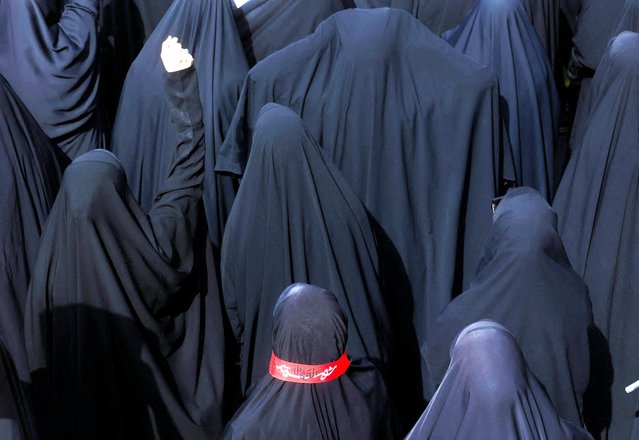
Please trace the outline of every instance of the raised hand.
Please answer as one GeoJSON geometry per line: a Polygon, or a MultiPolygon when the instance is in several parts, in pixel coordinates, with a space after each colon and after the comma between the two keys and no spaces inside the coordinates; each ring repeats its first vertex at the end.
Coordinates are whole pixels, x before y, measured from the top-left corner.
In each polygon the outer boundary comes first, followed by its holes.
{"type": "Polygon", "coordinates": [[[161,58],[166,71],[169,72],[175,72],[186,69],[192,66],[194,62],[194,58],[193,57],[186,48],[182,48],[182,45],[178,42],[178,38],[170,36],[163,42],[161,52],[161,58]]]}

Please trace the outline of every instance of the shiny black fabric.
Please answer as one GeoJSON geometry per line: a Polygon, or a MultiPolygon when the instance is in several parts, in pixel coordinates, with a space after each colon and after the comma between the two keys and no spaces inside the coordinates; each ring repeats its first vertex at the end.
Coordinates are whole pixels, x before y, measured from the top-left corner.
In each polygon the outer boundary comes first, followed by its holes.
{"type": "Polygon", "coordinates": [[[502,103],[501,112],[507,126],[517,180],[520,184],[532,187],[539,191],[547,200],[551,200],[555,189],[554,172],[555,142],[557,137],[559,118],[559,101],[551,67],[538,36],[531,24],[521,0],[479,0],[477,4],[459,27],[444,34],[443,38],[461,52],[493,70],[497,75],[502,103]]]}
{"type": "Polygon", "coordinates": [[[59,151],[51,142],[4,78],[0,75],[0,148],[0,248],[0,334],[16,366],[21,381],[28,381],[29,375],[23,337],[23,316],[31,270],[35,260],[41,233],[58,189],[62,171],[59,151]]]}
{"type": "Polygon", "coordinates": [[[32,278],[27,304],[25,327],[29,364],[40,401],[44,404],[39,413],[48,438],[114,439],[119,438],[216,438],[222,431],[223,353],[215,332],[222,313],[219,298],[203,293],[196,295],[192,275],[197,247],[194,241],[199,214],[204,155],[202,114],[194,70],[190,69],[169,75],[167,86],[172,118],[180,135],[175,146],[169,172],[148,215],[144,213],[130,192],[123,169],[114,155],[106,150],[97,150],[78,157],[66,170],[61,188],[46,225],[32,278]]]}
{"type": "Polygon", "coordinates": [[[354,6],[353,0],[321,0],[317,1],[299,0],[251,0],[235,10],[234,13],[243,46],[250,64],[252,65],[274,52],[314,32],[317,25],[334,13],[354,6]]]}
{"type": "MultiPolygon", "coordinates": [[[[58,22],[49,25],[35,0],[0,0],[0,72],[7,80],[49,137],[72,159],[84,152],[105,146],[107,131],[102,113],[98,105],[99,70],[98,65],[98,41],[97,32],[98,0],[71,0],[67,2],[58,22]]],[[[42,6],[54,14],[56,5],[46,1],[42,6]]]]}
{"type": "Polygon", "coordinates": [[[464,327],[480,319],[487,318],[503,324],[515,337],[531,370],[544,386],[559,416],[577,425],[582,425],[583,396],[590,381],[589,328],[592,324],[592,314],[586,286],[570,265],[557,230],[557,216],[536,191],[523,187],[509,191],[497,208],[493,228],[486,240],[479,269],[469,289],[453,300],[436,321],[425,348],[428,364],[438,383],[442,381],[449,364],[449,348],[455,337],[464,327]]]}
{"type": "Polygon", "coordinates": [[[399,294],[410,296],[402,302],[404,320],[412,313],[418,340],[424,342],[427,323],[434,319],[450,300],[455,286],[461,287],[464,275],[468,281],[474,273],[485,231],[490,228],[490,213],[485,209],[496,192],[499,182],[500,141],[499,100],[495,77],[491,72],[449,46],[406,12],[382,8],[369,10],[355,9],[336,13],[321,24],[314,34],[275,53],[258,64],[249,72],[232,125],[218,156],[217,170],[242,175],[251,149],[250,143],[258,113],[265,103],[272,101],[289,106],[302,117],[310,134],[324,149],[346,178],[379,227],[382,259],[394,255],[396,267],[385,275],[385,283],[399,294]]]}
{"type": "MultiPolygon", "coordinates": [[[[372,364],[364,361],[351,365],[345,374],[330,382],[315,384],[290,383],[274,378],[268,373],[254,386],[250,389],[248,399],[240,408],[225,430],[224,438],[233,440],[246,439],[288,438],[311,439],[397,439],[398,425],[380,374],[372,364]]],[[[280,359],[291,362],[316,365],[332,362],[340,358],[344,351],[350,353],[349,325],[347,317],[334,294],[321,288],[305,284],[294,284],[284,290],[277,301],[273,315],[272,350],[280,359]]]]}
{"type": "Polygon", "coordinates": [[[306,282],[324,286],[335,293],[348,318],[349,326],[349,354],[353,359],[366,358],[383,364],[389,361],[392,340],[390,319],[380,285],[379,259],[374,235],[366,212],[343,176],[307,131],[300,117],[288,108],[275,104],[267,104],[260,112],[253,135],[252,150],[225,232],[222,251],[222,280],[225,303],[235,335],[241,343],[241,361],[243,390],[260,379],[268,369],[273,307],[280,291],[294,282],[306,282]]]}
{"type": "Polygon", "coordinates": [[[450,346],[450,364],[443,381],[425,412],[405,440],[430,439],[466,439],[489,440],[497,439],[566,440],[588,440],[592,438],[587,432],[562,419],[555,410],[542,385],[528,367],[515,338],[507,329],[493,321],[483,320],[465,327],[450,346]]]}
{"type": "Polygon", "coordinates": [[[200,95],[204,111],[204,126],[206,147],[204,189],[203,198],[211,237],[215,250],[219,251],[224,222],[233,199],[234,191],[230,179],[218,176],[213,171],[216,158],[215,150],[222,142],[236,106],[242,84],[248,67],[232,12],[232,0],[175,0],[149,39],[129,70],[122,93],[113,132],[113,150],[120,159],[126,171],[132,192],[140,202],[143,209],[149,210],[159,186],[166,175],[177,134],[169,122],[169,109],[161,93],[163,69],[159,55],[162,42],[170,35],[178,37],[182,45],[188,48],[194,57],[200,80],[200,95]]]}
{"type": "Polygon", "coordinates": [[[36,440],[36,430],[34,426],[30,408],[27,402],[14,365],[3,339],[0,336],[0,438],[7,440],[36,440]]]}
{"type": "Polygon", "coordinates": [[[596,324],[608,339],[614,373],[612,388],[612,424],[607,434],[610,439],[636,438],[639,434],[639,425],[636,421],[637,394],[625,394],[622,388],[636,380],[639,369],[639,356],[632,335],[639,334],[639,325],[635,315],[639,312],[639,298],[634,289],[637,284],[637,250],[639,246],[637,201],[639,162],[637,151],[637,135],[639,128],[639,33],[623,32],[611,42],[593,79],[592,88],[592,107],[558,190],[554,205],[559,217],[559,229],[572,265],[588,285],[596,324]]]}

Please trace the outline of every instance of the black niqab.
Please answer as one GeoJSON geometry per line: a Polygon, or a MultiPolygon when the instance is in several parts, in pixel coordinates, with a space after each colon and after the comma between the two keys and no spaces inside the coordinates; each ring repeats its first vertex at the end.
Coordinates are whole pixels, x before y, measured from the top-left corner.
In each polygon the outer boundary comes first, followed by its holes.
{"type": "Polygon", "coordinates": [[[461,52],[493,70],[498,78],[500,95],[503,99],[501,110],[507,126],[517,180],[522,185],[533,187],[548,200],[552,199],[555,184],[554,173],[555,142],[559,123],[559,102],[552,70],[538,36],[531,24],[521,0],[479,0],[477,4],[459,27],[444,34],[443,38],[461,52]]]}
{"type": "Polygon", "coordinates": [[[241,343],[242,390],[260,379],[267,370],[270,353],[270,340],[272,328],[272,311],[279,292],[292,283],[306,282],[324,286],[334,292],[347,316],[349,324],[349,355],[354,359],[364,358],[388,364],[391,341],[389,313],[379,283],[379,264],[375,239],[366,211],[340,172],[309,134],[299,116],[286,107],[269,103],[260,112],[253,135],[252,150],[225,232],[222,251],[222,280],[225,303],[234,332],[241,343]]]}
{"type": "Polygon", "coordinates": [[[608,339],[614,372],[614,381],[612,387],[612,423],[608,432],[608,438],[621,439],[639,435],[639,425],[636,421],[637,394],[626,394],[622,388],[636,380],[639,369],[639,355],[632,335],[639,334],[639,321],[635,318],[639,310],[639,298],[634,288],[639,282],[637,275],[639,240],[639,214],[636,195],[639,191],[639,156],[637,152],[637,135],[639,128],[639,33],[623,32],[610,43],[592,82],[592,107],[558,190],[554,205],[559,217],[559,228],[571,263],[587,284],[592,302],[595,323],[608,339]]]}
{"type": "Polygon", "coordinates": [[[222,325],[219,298],[197,293],[191,274],[196,257],[194,239],[199,212],[204,156],[202,114],[194,72],[190,69],[168,75],[168,89],[172,117],[180,134],[169,172],[147,217],[130,193],[123,169],[114,155],[106,150],[96,150],[77,158],[66,170],[61,188],[46,225],[30,287],[25,327],[29,362],[37,392],[47,406],[44,424],[55,438],[216,438],[222,431],[223,352],[219,341],[210,338],[211,332],[203,317],[214,319],[214,325],[222,325]],[[218,311],[210,310],[217,300],[218,311]]]}
{"type": "MultiPolygon", "coordinates": [[[[265,103],[275,102],[289,106],[302,117],[310,134],[324,149],[345,177],[386,237],[382,259],[395,252],[398,265],[383,281],[402,293],[411,291],[413,298],[402,303],[411,308],[418,340],[424,342],[427,322],[433,321],[450,300],[455,286],[474,274],[483,238],[491,223],[490,213],[486,209],[499,186],[500,126],[496,79],[490,71],[456,51],[407,13],[393,9],[353,9],[334,14],[322,23],[314,34],[275,53],[259,63],[249,72],[232,125],[218,156],[218,170],[242,175],[251,149],[250,144],[258,113],[265,103]],[[411,286],[397,279],[405,274],[411,286]]],[[[402,316],[412,315],[409,309],[402,316]]]]}
{"type": "Polygon", "coordinates": [[[0,159],[0,199],[3,205],[0,214],[0,334],[15,363],[20,379],[26,382],[29,378],[23,334],[23,319],[30,275],[36,256],[40,237],[49,211],[54,201],[62,174],[58,151],[14,92],[4,78],[0,75],[0,159]]]}
{"type": "Polygon", "coordinates": [[[493,227],[486,240],[477,274],[469,288],[448,305],[434,324],[426,346],[427,359],[430,369],[438,383],[442,381],[449,363],[449,348],[455,337],[464,327],[480,319],[492,319],[502,324],[512,332],[523,352],[531,370],[544,386],[559,415],[577,425],[582,425],[583,395],[588,385],[590,376],[588,329],[592,322],[592,314],[586,286],[570,265],[557,230],[557,216],[536,191],[523,187],[509,191],[497,208],[493,227]]]}
{"type": "Polygon", "coordinates": [[[234,13],[243,46],[250,64],[252,65],[265,58],[272,53],[312,33],[320,23],[334,13],[354,6],[353,0],[323,0],[319,1],[297,0],[251,0],[235,10],[234,13]]]}
{"type": "MultiPolygon", "coordinates": [[[[97,21],[99,0],[71,0],[67,2],[58,22],[49,25],[35,0],[0,0],[0,72],[7,80],[38,122],[46,134],[72,159],[87,151],[105,146],[107,132],[101,110],[98,106],[98,92],[99,82],[97,21]]],[[[48,11],[55,11],[54,4],[46,1],[43,5],[48,11]]]]}
{"type": "MultiPolygon", "coordinates": [[[[276,379],[267,373],[250,391],[248,398],[227,426],[224,438],[231,440],[267,438],[334,439],[397,439],[397,423],[380,374],[369,362],[352,363],[346,373],[331,382],[315,384],[293,383],[276,379]]],[[[305,284],[294,284],[284,290],[277,301],[273,315],[272,352],[281,359],[291,362],[318,365],[336,361],[345,351],[349,353],[348,317],[342,310],[334,294],[321,288],[305,284]]]]}
{"type": "Polygon", "coordinates": [[[592,440],[591,436],[583,430],[562,419],[555,410],[542,385],[528,367],[516,340],[504,327],[493,321],[480,321],[466,327],[451,345],[450,350],[451,361],[443,381],[420,420],[406,438],[406,440],[427,439],[451,439],[456,438],[484,440],[500,439],[569,440],[592,440]]]}

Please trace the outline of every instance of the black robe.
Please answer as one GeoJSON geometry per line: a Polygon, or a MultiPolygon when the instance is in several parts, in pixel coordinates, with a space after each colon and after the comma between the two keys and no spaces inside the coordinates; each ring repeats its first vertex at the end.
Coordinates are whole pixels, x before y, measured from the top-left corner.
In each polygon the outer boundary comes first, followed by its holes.
{"type": "Polygon", "coordinates": [[[123,88],[113,133],[113,150],[120,159],[128,177],[131,190],[145,211],[149,209],[169,167],[177,134],[169,122],[169,109],[162,94],[162,80],[164,72],[159,55],[162,42],[170,35],[178,37],[182,45],[188,48],[194,57],[200,80],[200,97],[204,111],[204,134],[206,145],[203,199],[211,238],[215,252],[218,253],[225,220],[235,193],[231,179],[215,175],[216,148],[221,144],[233,114],[248,67],[232,12],[232,0],[175,0],[148,40],[129,71],[123,88]]]}
{"type": "Polygon", "coordinates": [[[29,378],[23,335],[23,319],[30,275],[37,253],[39,241],[47,216],[56,196],[62,174],[60,161],[61,155],[11,88],[4,78],[0,75],[0,151],[0,251],[0,335],[13,359],[20,379],[26,382],[29,378]]]}
{"type": "MultiPolygon", "coordinates": [[[[397,438],[398,427],[393,409],[380,374],[371,363],[364,361],[360,363],[353,362],[344,375],[330,382],[313,384],[287,382],[273,377],[268,373],[254,386],[250,389],[248,398],[227,426],[223,437],[228,440],[280,439],[288,438],[333,440],[342,439],[390,439],[397,438]]],[[[285,361],[312,365],[323,364],[336,361],[346,351],[350,358],[350,335],[347,317],[334,294],[321,288],[305,284],[295,284],[282,291],[272,312],[273,316],[272,344],[268,344],[274,354],[285,361]]]]}
{"type": "Polygon", "coordinates": [[[516,340],[504,327],[493,321],[483,320],[470,325],[459,334],[450,346],[451,361],[443,381],[425,412],[405,440],[465,439],[488,440],[500,439],[555,440],[592,440],[587,432],[563,419],[558,415],[542,385],[528,367],[516,340]]]}
{"type": "Polygon", "coordinates": [[[479,269],[469,289],[456,298],[447,306],[434,324],[425,350],[430,370],[439,384],[444,377],[450,360],[449,349],[456,335],[466,326],[480,319],[491,319],[505,326],[515,337],[531,370],[544,386],[559,415],[563,418],[577,425],[582,425],[583,396],[590,381],[589,328],[592,324],[592,312],[586,286],[570,265],[557,230],[557,216],[539,194],[530,188],[521,187],[508,192],[497,208],[493,228],[486,240],[479,269]]]}
{"type": "Polygon", "coordinates": [[[592,86],[592,107],[558,190],[554,205],[559,217],[559,229],[572,265],[583,278],[589,289],[595,323],[608,339],[614,372],[614,381],[612,385],[612,424],[608,432],[608,439],[638,438],[639,430],[636,415],[638,399],[636,393],[626,394],[622,389],[639,378],[639,356],[633,336],[639,334],[639,321],[635,318],[639,310],[639,297],[634,289],[638,283],[639,213],[636,194],[639,190],[639,157],[637,153],[639,126],[639,33],[623,32],[611,42],[593,79],[592,86]]]}
{"type": "Polygon", "coordinates": [[[120,95],[125,78],[130,66],[157,25],[171,4],[173,0],[100,0],[99,34],[100,42],[100,87],[101,105],[103,105],[110,124],[112,125],[116,113],[120,95]]]}
{"type": "Polygon", "coordinates": [[[2,337],[0,337],[0,437],[4,440],[37,440],[36,431],[30,409],[25,396],[13,362],[2,337]]]}
{"type": "Polygon", "coordinates": [[[277,50],[281,49],[294,42],[311,34],[320,23],[334,13],[354,6],[353,0],[251,0],[235,10],[234,13],[243,46],[250,64],[253,65],[277,50]]]}
{"type": "Polygon", "coordinates": [[[117,438],[216,438],[222,431],[223,346],[209,326],[221,326],[221,306],[217,297],[193,293],[195,250],[194,238],[199,216],[204,155],[202,114],[194,69],[168,75],[167,90],[173,120],[179,133],[168,174],[148,215],[143,212],[128,188],[125,174],[116,157],[106,150],[96,150],[78,157],[65,171],[61,188],[46,225],[32,278],[25,317],[25,334],[29,364],[37,392],[45,407],[39,413],[48,438],[112,439],[117,438]]]}
{"type": "MultiPolygon", "coordinates": [[[[0,0],[0,71],[33,115],[47,135],[72,159],[86,151],[106,146],[107,129],[102,111],[98,105],[99,80],[97,24],[99,0],[69,0],[57,23],[47,23],[43,14],[35,0],[0,0]]],[[[42,6],[47,11],[47,15],[55,17],[56,5],[50,2],[43,2],[42,6]]]]}
{"type": "Polygon", "coordinates": [[[386,275],[385,281],[399,295],[409,295],[402,303],[404,319],[412,315],[419,342],[425,340],[427,323],[435,319],[451,298],[455,288],[461,289],[463,275],[469,281],[474,273],[484,235],[491,225],[490,213],[486,210],[499,185],[500,137],[499,98],[494,74],[452,48],[407,13],[393,9],[353,9],[335,14],[323,22],[314,34],[275,53],[258,64],[249,72],[232,125],[218,156],[217,170],[242,175],[251,149],[251,139],[258,113],[265,103],[272,101],[289,106],[302,117],[312,137],[321,145],[349,182],[352,188],[379,226],[382,259],[394,254],[397,266],[386,275]]]}
{"type": "Polygon", "coordinates": [[[275,104],[267,104],[260,112],[253,135],[252,150],[224,235],[222,251],[222,281],[225,304],[235,335],[241,343],[242,386],[244,391],[263,376],[268,367],[272,326],[272,310],[279,294],[286,286],[296,282],[306,282],[323,286],[335,293],[349,320],[349,355],[355,359],[365,358],[384,364],[388,363],[393,342],[389,314],[380,285],[379,259],[374,235],[366,211],[340,172],[309,134],[299,116],[288,108],[275,104]]]}
{"type": "Polygon", "coordinates": [[[559,116],[559,100],[551,67],[538,36],[531,24],[521,0],[479,0],[477,4],[459,27],[444,34],[443,38],[461,52],[493,70],[497,75],[502,103],[501,112],[507,126],[517,180],[520,184],[534,188],[550,201],[556,187],[554,172],[555,142],[558,134],[559,116]]]}

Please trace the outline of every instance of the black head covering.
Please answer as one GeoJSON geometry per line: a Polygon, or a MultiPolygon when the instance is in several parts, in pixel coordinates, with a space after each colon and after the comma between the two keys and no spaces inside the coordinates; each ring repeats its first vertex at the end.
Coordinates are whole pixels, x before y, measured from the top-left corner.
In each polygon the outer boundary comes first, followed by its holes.
{"type": "Polygon", "coordinates": [[[551,68],[539,39],[526,14],[521,0],[480,0],[459,27],[444,34],[443,38],[460,51],[484,65],[490,67],[497,75],[500,93],[503,99],[502,114],[507,123],[516,176],[521,184],[537,189],[547,200],[551,200],[555,186],[553,171],[553,163],[559,118],[559,101],[551,68]]]}
{"type": "Polygon", "coordinates": [[[595,323],[608,338],[614,371],[614,382],[612,388],[612,423],[608,436],[615,439],[630,438],[632,432],[639,436],[639,425],[636,421],[637,395],[624,393],[622,388],[636,380],[639,369],[639,353],[632,335],[639,334],[639,321],[635,318],[639,310],[639,297],[633,289],[639,282],[637,269],[639,244],[637,200],[639,164],[637,152],[639,125],[639,33],[623,32],[611,42],[593,79],[592,88],[592,108],[558,190],[554,205],[559,217],[559,229],[572,265],[588,285],[592,302],[595,323]]]}
{"type": "Polygon", "coordinates": [[[45,221],[58,189],[61,173],[57,150],[19,99],[4,78],[0,75],[0,148],[0,199],[3,205],[0,214],[0,334],[15,363],[20,379],[26,382],[29,378],[23,335],[23,316],[31,270],[36,258],[39,240],[45,221]]]}
{"type": "MultiPolygon", "coordinates": [[[[441,35],[445,32],[459,25],[469,13],[476,4],[478,0],[355,0],[356,5],[361,8],[390,7],[405,10],[413,15],[437,35],[441,35]]],[[[523,0],[524,6],[548,56],[552,66],[554,66],[555,54],[558,38],[559,6],[557,0],[523,0]]]]}
{"type": "Polygon", "coordinates": [[[113,132],[113,150],[119,157],[126,171],[132,191],[144,210],[148,210],[167,172],[177,134],[169,122],[169,110],[161,91],[164,72],[159,55],[162,42],[170,35],[179,37],[180,41],[194,56],[200,82],[200,97],[204,111],[204,128],[206,147],[204,190],[203,197],[211,239],[218,252],[225,219],[233,199],[234,192],[230,179],[216,176],[213,170],[215,163],[215,149],[221,144],[236,106],[241,86],[248,68],[233,16],[231,0],[175,0],[149,39],[129,70],[124,86],[113,132]]]}
{"type": "MultiPolygon", "coordinates": [[[[0,0],[0,71],[23,101],[48,136],[71,158],[95,148],[104,147],[106,129],[98,103],[99,72],[97,59],[98,47],[97,26],[98,0],[68,0],[58,22],[48,26],[36,0],[0,0]]],[[[50,11],[56,11],[51,2],[42,2],[41,6],[50,11]]]]}
{"type": "MultiPolygon", "coordinates": [[[[328,383],[310,384],[291,383],[276,379],[267,373],[249,392],[248,398],[227,426],[224,439],[298,438],[303,439],[388,439],[397,438],[398,425],[383,382],[377,369],[367,362],[359,364],[353,363],[344,375],[328,383]]],[[[334,294],[321,288],[305,284],[294,284],[283,291],[278,300],[273,313],[272,347],[276,356],[285,361],[315,365],[328,363],[339,359],[346,349],[348,336],[348,320],[334,294]]]]}
{"type": "Polygon", "coordinates": [[[588,329],[592,322],[590,303],[586,287],[581,279],[571,268],[556,227],[557,219],[554,212],[537,192],[529,188],[522,187],[509,191],[497,208],[493,227],[487,238],[477,274],[469,289],[456,298],[447,306],[434,324],[426,347],[427,359],[430,369],[438,383],[442,381],[449,363],[449,348],[456,335],[466,326],[480,319],[492,319],[506,326],[516,338],[532,371],[544,386],[560,416],[578,425],[582,424],[582,397],[589,383],[589,348],[588,329]]]}
{"type": "MultiPolygon", "coordinates": [[[[409,289],[395,288],[400,292],[412,291],[415,325],[420,339],[425,336],[426,321],[433,320],[450,300],[454,284],[462,282],[462,274],[470,276],[474,273],[484,234],[490,227],[490,214],[486,209],[498,186],[500,144],[499,103],[495,77],[490,71],[453,49],[407,13],[393,9],[354,9],[334,14],[322,23],[314,34],[275,53],[258,64],[249,72],[236,114],[219,156],[217,170],[242,174],[251,149],[250,142],[259,111],[265,103],[272,101],[289,106],[302,117],[311,136],[321,145],[349,182],[354,191],[386,235],[383,247],[392,247],[400,266],[387,276],[397,277],[406,273],[410,282],[409,289]]],[[[390,285],[399,285],[397,278],[384,280],[390,285]]]]}
{"type": "Polygon", "coordinates": [[[515,338],[502,326],[495,322],[484,320],[470,325],[463,330],[450,346],[450,364],[443,381],[425,412],[406,439],[474,439],[481,440],[504,439],[520,439],[587,440],[592,438],[587,432],[562,419],[555,410],[542,385],[529,369],[515,338]]]}
{"type": "Polygon", "coordinates": [[[354,6],[353,0],[323,0],[319,1],[297,0],[252,0],[239,7],[234,12],[243,46],[250,64],[252,65],[274,52],[312,33],[317,25],[334,13],[354,6]]]}
{"type": "Polygon", "coordinates": [[[47,222],[32,279],[26,317],[26,335],[30,368],[44,400],[49,399],[47,425],[58,438],[193,438],[199,432],[211,439],[220,436],[222,427],[221,393],[224,386],[223,352],[214,326],[220,326],[222,313],[218,297],[198,293],[191,274],[195,259],[194,238],[199,212],[204,155],[202,117],[194,74],[188,70],[172,74],[169,79],[172,113],[180,136],[168,174],[147,217],[131,195],[123,169],[114,155],[106,150],[96,150],[77,158],[66,170],[61,189],[47,222]]]}
{"type": "Polygon", "coordinates": [[[355,358],[366,358],[387,362],[391,338],[389,317],[379,283],[379,260],[374,236],[366,212],[345,179],[307,131],[300,117],[288,108],[269,103],[260,112],[253,135],[252,154],[243,177],[225,232],[222,251],[222,280],[225,302],[235,334],[242,343],[241,361],[243,389],[260,379],[267,370],[270,353],[270,341],[272,325],[272,310],[279,292],[293,282],[307,282],[325,286],[335,292],[350,321],[349,354],[355,358]]]}
{"type": "Polygon", "coordinates": [[[36,440],[36,432],[29,406],[25,397],[13,362],[2,337],[0,337],[0,438],[7,440],[36,440]]]}

